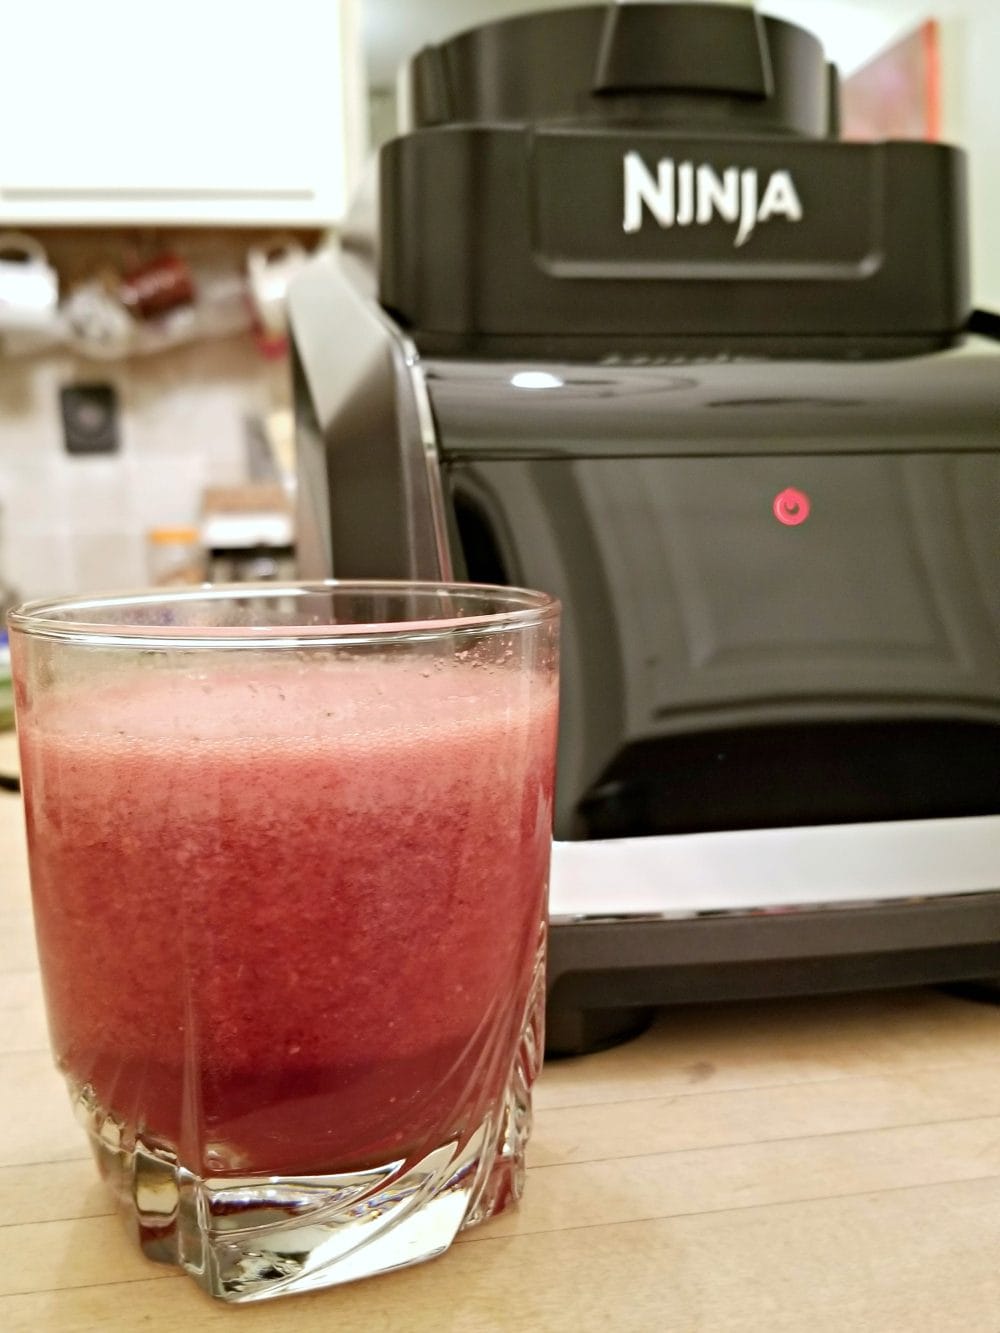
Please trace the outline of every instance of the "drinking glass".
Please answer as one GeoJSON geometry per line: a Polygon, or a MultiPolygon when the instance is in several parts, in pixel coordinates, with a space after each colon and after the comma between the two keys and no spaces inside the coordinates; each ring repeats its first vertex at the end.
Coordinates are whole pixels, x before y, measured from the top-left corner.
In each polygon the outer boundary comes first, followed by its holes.
{"type": "Polygon", "coordinates": [[[146,1255],[182,1267],[213,1295],[239,1303],[335,1284],[426,1259],[446,1249],[458,1231],[495,1213],[520,1194],[533,1084],[542,1056],[546,900],[557,711],[558,603],[530,590],[467,585],[332,583],[210,587],[26,604],[10,620],[35,923],[53,1050],[98,1161],[146,1255]]]}

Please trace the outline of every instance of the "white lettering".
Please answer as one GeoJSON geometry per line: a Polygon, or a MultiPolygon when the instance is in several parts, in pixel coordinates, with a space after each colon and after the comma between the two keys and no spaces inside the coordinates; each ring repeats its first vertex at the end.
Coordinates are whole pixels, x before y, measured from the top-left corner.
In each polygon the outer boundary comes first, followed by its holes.
{"type": "Polygon", "coordinates": [[[669,157],[659,159],[655,177],[639,153],[632,150],[624,156],[624,189],[623,230],[633,234],[641,230],[647,208],[659,227],[668,228],[710,224],[716,217],[737,227],[733,246],[740,248],[750,239],[757,225],[778,216],[795,223],[803,219],[803,208],[791,174],[787,169],[779,169],[769,175],[761,197],[758,170],[752,167],[727,167],[720,173],[709,164],[677,163],[669,157]]]}
{"type": "Polygon", "coordinates": [[[695,218],[695,203],[694,199],[695,177],[693,164],[689,162],[683,162],[677,170],[677,213],[676,220],[678,226],[689,226],[695,218]]]}
{"type": "Polygon", "coordinates": [[[738,169],[734,167],[725,170],[721,179],[710,165],[702,164],[697,167],[697,223],[706,225],[715,214],[731,223],[738,222],[740,213],[740,190],[738,169]]]}
{"type": "Polygon", "coordinates": [[[757,222],[763,222],[776,215],[784,216],[791,221],[800,222],[804,213],[790,173],[786,170],[779,170],[772,174],[767,184],[757,217],[757,222]]]}
{"type": "Polygon", "coordinates": [[[741,171],[741,195],[740,224],[734,243],[736,247],[742,246],[750,236],[756,224],[757,218],[757,195],[758,187],[756,170],[749,168],[741,171]]]}
{"type": "Polygon", "coordinates": [[[658,165],[658,176],[655,180],[638,152],[629,152],[624,158],[624,205],[623,228],[626,233],[638,232],[642,226],[644,205],[648,208],[659,225],[665,229],[674,225],[675,215],[673,162],[670,158],[661,159],[658,165]]]}

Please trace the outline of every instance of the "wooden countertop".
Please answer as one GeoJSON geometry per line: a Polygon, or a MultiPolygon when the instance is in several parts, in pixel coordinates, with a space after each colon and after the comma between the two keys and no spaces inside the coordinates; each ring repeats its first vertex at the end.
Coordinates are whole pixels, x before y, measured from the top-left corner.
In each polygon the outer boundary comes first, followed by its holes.
{"type": "MultiPolygon", "coordinates": [[[[323,1329],[455,1333],[487,1330],[715,1333],[860,1330],[864,1333],[996,1333],[1000,1326],[1000,1009],[926,991],[675,1010],[637,1041],[602,1054],[548,1066],[540,1081],[527,1191],[519,1210],[476,1230],[433,1263],[352,1286],[236,1310],[211,1301],[190,1280],[137,1254],[109,1205],[48,1054],[31,925],[19,798],[0,792],[0,1327],[7,1333],[177,1331],[234,1328],[299,1333],[323,1329]]],[[[10,737],[0,737],[0,769],[11,756],[10,737]]]]}

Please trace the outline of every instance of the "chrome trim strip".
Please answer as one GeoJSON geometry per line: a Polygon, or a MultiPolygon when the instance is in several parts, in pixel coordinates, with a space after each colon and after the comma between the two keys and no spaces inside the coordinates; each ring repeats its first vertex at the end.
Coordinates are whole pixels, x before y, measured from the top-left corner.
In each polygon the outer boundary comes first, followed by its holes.
{"type": "Polygon", "coordinates": [[[408,372],[416,412],[427,482],[430,518],[441,578],[449,582],[454,576],[448,539],[446,514],[440,467],[437,428],[420,354],[414,343],[402,333],[397,334],[408,372]]]}
{"type": "Polygon", "coordinates": [[[1000,891],[1000,815],[961,818],[718,832],[554,844],[550,896],[550,919],[553,923],[688,917],[709,913],[812,910],[859,907],[912,899],[1000,891]]]}

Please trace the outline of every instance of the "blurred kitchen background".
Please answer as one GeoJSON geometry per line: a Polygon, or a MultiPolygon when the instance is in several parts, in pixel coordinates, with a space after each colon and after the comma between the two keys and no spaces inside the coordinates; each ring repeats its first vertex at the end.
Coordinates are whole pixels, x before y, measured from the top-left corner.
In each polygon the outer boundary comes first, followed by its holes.
{"type": "MultiPolygon", "coordinates": [[[[137,22],[128,0],[37,0],[5,11],[0,162],[0,601],[168,580],[266,576],[294,568],[294,446],[283,295],[290,279],[317,246],[335,244],[338,225],[372,148],[395,132],[395,74],[405,57],[424,43],[490,18],[546,6],[514,0],[289,0],[277,6],[247,0],[171,0],[137,22]]],[[[968,147],[972,170],[973,264],[977,301],[1000,303],[1000,102],[994,87],[1000,62],[1000,0],[766,0],[757,8],[812,28],[848,80],[845,126],[853,136],[939,137],[968,147]]]]}

